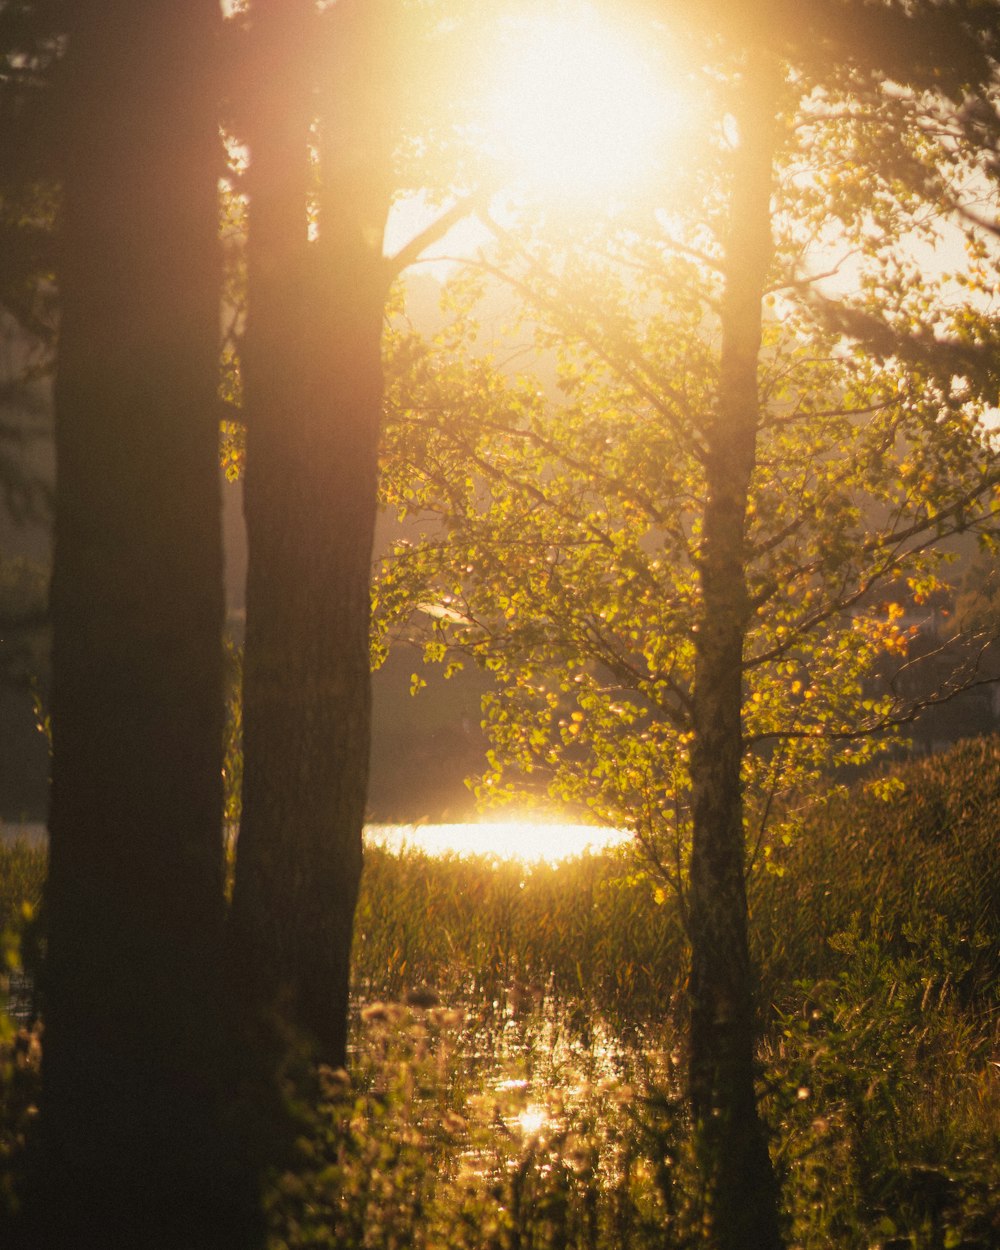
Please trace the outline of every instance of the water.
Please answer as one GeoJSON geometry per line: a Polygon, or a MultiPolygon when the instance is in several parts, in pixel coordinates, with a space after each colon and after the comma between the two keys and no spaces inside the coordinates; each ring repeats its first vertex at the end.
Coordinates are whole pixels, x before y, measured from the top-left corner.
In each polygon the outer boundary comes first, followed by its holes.
{"type": "Polygon", "coordinates": [[[630,836],[619,830],[596,826],[555,822],[523,817],[506,821],[488,820],[464,823],[413,825],[376,825],[365,828],[368,842],[393,850],[413,849],[436,855],[448,853],[493,856],[502,860],[538,861],[556,862],[590,851],[620,844],[630,836]]]}
{"type": "Polygon", "coordinates": [[[25,823],[17,822],[6,822],[0,819],[0,844],[12,844],[19,841],[23,841],[33,846],[43,846],[47,841],[47,829],[45,823],[29,822],[25,823]]]}
{"type": "Polygon", "coordinates": [[[438,1161],[442,1171],[456,1170],[461,1180],[502,1185],[533,1170],[535,1181],[555,1169],[564,1184],[570,1180],[566,1170],[595,1184],[599,1152],[603,1185],[614,1185],[626,1175],[640,1138],[629,1126],[652,1116],[644,1095],[651,1088],[677,1093],[671,1060],[662,1049],[664,1038],[626,1037],[593,1014],[544,994],[525,1009],[501,998],[490,1006],[469,999],[464,1005],[415,1010],[403,1004],[379,1004],[359,1011],[351,1049],[351,1070],[359,1089],[380,1104],[378,1113],[368,1121],[366,1132],[393,1140],[403,1132],[418,1133],[429,1151],[448,1134],[447,1154],[438,1161]]]}
{"type": "MultiPolygon", "coordinates": [[[[556,862],[582,853],[622,843],[629,836],[621,831],[602,827],[522,818],[505,821],[489,821],[443,824],[395,824],[366,826],[365,835],[368,842],[394,851],[413,849],[436,855],[448,853],[493,856],[502,860],[514,859],[529,862],[556,862]]],[[[42,847],[48,839],[44,823],[0,822],[0,843],[8,844],[20,840],[42,847]]]]}

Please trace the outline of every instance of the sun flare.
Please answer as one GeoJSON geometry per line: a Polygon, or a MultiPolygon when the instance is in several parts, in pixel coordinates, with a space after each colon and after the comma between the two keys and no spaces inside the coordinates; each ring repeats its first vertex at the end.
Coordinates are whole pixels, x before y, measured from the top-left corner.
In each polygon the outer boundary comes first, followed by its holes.
{"type": "Polygon", "coordinates": [[[619,844],[629,837],[621,831],[595,826],[546,822],[525,817],[520,819],[454,824],[434,824],[410,826],[368,826],[367,840],[395,851],[405,847],[433,854],[479,855],[526,862],[546,861],[552,863],[594,850],[619,844]]]}
{"type": "Polygon", "coordinates": [[[678,128],[686,106],[683,95],[632,32],[602,17],[591,6],[580,4],[549,14],[520,15],[505,25],[486,91],[486,142],[510,177],[527,189],[574,200],[628,193],[654,168],[665,132],[678,128]]]}

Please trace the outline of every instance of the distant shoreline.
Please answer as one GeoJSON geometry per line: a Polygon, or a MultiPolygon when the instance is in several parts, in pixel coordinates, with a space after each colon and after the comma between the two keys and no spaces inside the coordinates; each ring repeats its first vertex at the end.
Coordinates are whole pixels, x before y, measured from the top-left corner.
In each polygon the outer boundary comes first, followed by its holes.
{"type": "MultiPolygon", "coordinates": [[[[413,850],[434,855],[448,854],[483,855],[496,858],[529,861],[540,859],[554,861],[622,842],[628,837],[619,831],[570,823],[526,820],[503,823],[482,822],[428,823],[371,823],[365,826],[365,843],[397,852],[413,850]]],[[[0,822],[0,845],[9,847],[22,842],[33,848],[44,849],[48,841],[47,826],[41,822],[0,822]]]]}
{"type": "Polygon", "coordinates": [[[14,822],[0,821],[0,842],[4,845],[11,845],[21,842],[26,842],[32,846],[44,846],[48,840],[47,826],[42,822],[14,822]]]}

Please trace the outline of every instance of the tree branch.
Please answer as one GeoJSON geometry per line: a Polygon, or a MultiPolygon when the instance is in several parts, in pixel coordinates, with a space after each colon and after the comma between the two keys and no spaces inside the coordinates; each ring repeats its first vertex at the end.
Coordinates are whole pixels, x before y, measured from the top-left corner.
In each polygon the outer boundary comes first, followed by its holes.
{"type": "Polygon", "coordinates": [[[471,214],[487,200],[487,193],[482,189],[460,198],[391,256],[385,257],[383,263],[387,282],[393,281],[408,267],[419,259],[424,251],[443,238],[460,221],[471,214]]]}

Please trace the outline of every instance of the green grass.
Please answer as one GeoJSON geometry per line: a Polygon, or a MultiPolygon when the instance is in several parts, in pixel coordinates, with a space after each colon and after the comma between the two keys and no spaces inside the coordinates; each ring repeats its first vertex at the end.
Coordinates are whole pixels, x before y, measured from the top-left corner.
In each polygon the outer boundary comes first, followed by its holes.
{"type": "Polygon", "coordinates": [[[356,991],[363,997],[398,997],[411,987],[430,985],[448,996],[504,1004],[511,985],[581,1006],[623,1025],[661,1019],[677,987],[684,962],[682,930],[677,910],[654,902],[654,890],[627,852],[609,852],[551,865],[393,853],[373,847],[367,851],[363,890],[357,916],[354,961],[356,991]]]}
{"type": "MultiPolygon", "coordinates": [[[[534,867],[371,849],[357,919],[352,1076],[321,1071],[312,1130],[301,1139],[299,1165],[274,1181],[270,1200],[274,1247],[440,1247],[444,1250],[640,1250],[701,1244],[701,1201],[682,1101],[684,944],[679,912],[623,850],[534,867]],[[406,993],[432,989],[438,1005],[405,1006],[406,993]]],[[[790,1245],[807,1250],[887,1248],[918,1250],[994,1250],[1000,1243],[1000,1012],[998,1006],[1000,931],[1000,741],[966,743],[947,756],[901,766],[878,783],[833,796],[776,840],[750,891],[763,1034],[761,1096],[782,1181],[790,1245]]],[[[36,852],[0,852],[0,928],[23,929],[21,900],[37,901],[44,861],[36,852]]],[[[0,1104],[0,1149],[13,1150],[38,1054],[24,1038],[4,1059],[20,1093],[0,1104]]]]}
{"type": "Polygon", "coordinates": [[[779,997],[799,979],[835,977],[846,963],[856,963],[865,942],[892,959],[918,958],[927,978],[955,993],[969,1006],[987,1012],[997,1010],[1000,958],[1000,738],[968,741],[948,753],[894,768],[874,782],[834,794],[793,829],[787,846],[774,847],[771,863],[779,871],[757,873],[750,891],[757,956],[766,994],[779,997]]]}

